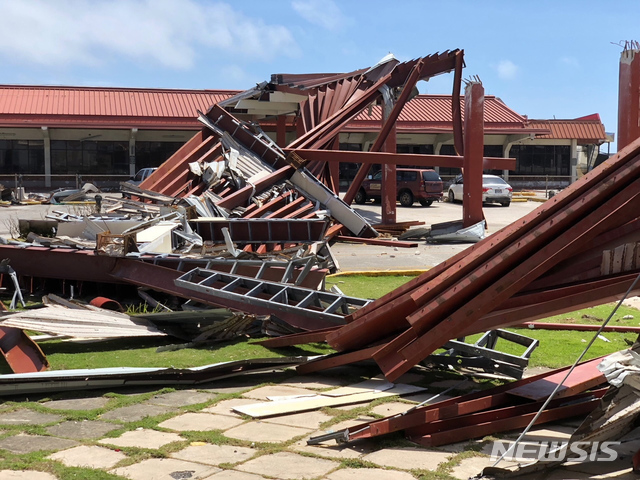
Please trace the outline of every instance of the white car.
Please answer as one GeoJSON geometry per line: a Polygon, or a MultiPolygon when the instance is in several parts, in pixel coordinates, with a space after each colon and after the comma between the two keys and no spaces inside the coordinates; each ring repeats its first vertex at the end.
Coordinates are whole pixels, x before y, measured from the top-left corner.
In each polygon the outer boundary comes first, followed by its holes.
{"type": "MultiPolygon", "coordinates": [[[[483,174],[482,193],[482,203],[498,203],[507,208],[511,202],[513,188],[504,180],[499,176],[483,174]]],[[[448,198],[450,202],[462,201],[463,197],[463,178],[460,174],[449,187],[448,192],[448,198]]]]}
{"type": "Polygon", "coordinates": [[[128,181],[130,183],[137,186],[138,185],[148,178],[151,174],[157,170],[157,168],[141,168],[132,179],[128,181]]]}

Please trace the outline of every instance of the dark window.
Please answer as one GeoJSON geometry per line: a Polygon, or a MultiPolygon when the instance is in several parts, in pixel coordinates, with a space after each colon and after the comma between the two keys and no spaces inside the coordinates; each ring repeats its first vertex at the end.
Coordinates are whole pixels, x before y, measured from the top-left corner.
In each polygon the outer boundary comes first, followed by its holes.
{"type": "Polygon", "coordinates": [[[516,175],[542,175],[565,176],[570,175],[570,146],[523,145],[513,145],[510,151],[509,156],[516,159],[516,171],[510,173],[516,175]]]}
{"type": "Polygon", "coordinates": [[[51,152],[52,174],[128,174],[128,142],[106,141],[73,141],[57,140],[51,142],[51,152]]]}
{"type": "Polygon", "coordinates": [[[422,172],[422,176],[424,181],[441,181],[441,179],[437,172],[430,170],[432,171],[424,171],[422,172]]]}
{"type": "Polygon", "coordinates": [[[417,172],[415,171],[397,171],[397,181],[415,181],[417,178],[417,172]]]}
{"type": "Polygon", "coordinates": [[[137,169],[158,167],[174,154],[174,153],[185,144],[181,142],[159,142],[137,141],[135,151],[136,157],[135,161],[137,169]]]}
{"type": "Polygon", "coordinates": [[[0,143],[0,173],[7,174],[13,173],[30,174],[44,174],[44,140],[2,140],[0,143]]]}

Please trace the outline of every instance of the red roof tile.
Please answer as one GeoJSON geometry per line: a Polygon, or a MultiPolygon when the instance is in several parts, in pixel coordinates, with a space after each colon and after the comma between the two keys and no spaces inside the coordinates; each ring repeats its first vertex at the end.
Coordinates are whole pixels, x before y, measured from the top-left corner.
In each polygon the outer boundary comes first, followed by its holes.
{"type": "Polygon", "coordinates": [[[47,125],[109,126],[112,124],[124,126],[146,126],[164,123],[164,127],[198,127],[197,110],[206,111],[210,106],[234,95],[237,91],[221,90],[128,89],[124,88],[21,86],[0,86],[0,125],[26,125],[24,124],[47,125]]]}
{"type": "MultiPolygon", "coordinates": [[[[452,127],[451,105],[452,97],[448,95],[419,95],[407,103],[400,116],[398,126],[398,131],[407,130],[420,131],[426,133],[434,133],[446,130],[451,131],[452,127]]],[[[498,98],[494,96],[485,96],[484,114],[485,130],[489,133],[513,133],[513,129],[523,133],[536,133],[540,131],[547,133],[544,126],[531,127],[526,116],[522,116],[508,107],[498,98]]],[[[379,129],[381,120],[381,106],[375,106],[370,112],[366,110],[359,114],[346,128],[350,131],[379,129]]],[[[464,116],[464,96],[461,100],[462,111],[464,116]]]]}
{"type": "Polygon", "coordinates": [[[585,117],[578,119],[556,120],[530,120],[531,125],[549,128],[550,134],[540,136],[537,138],[552,139],[576,139],[580,142],[589,143],[598,143],[606,140],[606,136],[603,125],[600,120],[594,120],[585,117]]]}

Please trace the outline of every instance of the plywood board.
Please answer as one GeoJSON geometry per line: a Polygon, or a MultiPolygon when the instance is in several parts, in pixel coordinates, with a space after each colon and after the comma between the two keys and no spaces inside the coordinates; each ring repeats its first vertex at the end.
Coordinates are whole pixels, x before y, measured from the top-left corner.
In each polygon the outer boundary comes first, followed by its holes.
{"type": "Polygon", "coordinates": [[[237,412],[256,418],[290,414],[319,409],[325,407],[332,407],[370,401],[382,398],[398,395],[406,395],[425,390],[425,388],[411,385],[397,384],[392,388],[385,391],[358,393],[336,397],[332,397],[324,395],[318,395],[311,397],[274,402],[264,402],[246,405],[242,405],[232,408],[237,412]]]}
{"type": "Polygon", "coordinates": [[[389,382],[382,377],[375,377],[359,383],[338,388],[321,393],[324,395],[334,397],[371,392],[377,392],[386,391],[394,387],[394,383],[389,382]]]}

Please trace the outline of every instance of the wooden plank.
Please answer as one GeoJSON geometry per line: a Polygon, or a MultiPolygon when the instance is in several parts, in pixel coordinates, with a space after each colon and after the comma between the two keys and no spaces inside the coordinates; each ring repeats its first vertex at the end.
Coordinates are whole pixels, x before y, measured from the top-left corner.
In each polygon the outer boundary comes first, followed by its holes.
{"type": "Polygon", "coordinates": [[[255,418],[259,418],[296,413],[319,409],[325,407],[333,407],[363,402],[368,402],[376,399],[399,395],[406,395],[425,390],[425,388],[411,385],[402,384],[398,384],[391,389],[381,392],[368,392],[337,397],[332,397],[324,395],[319,395],[307,398],[295,399],[277,402],[265,402],[234,407],[235,411],[255,418]]]}
{"type": "Polygon", "coordinates": [[[338,388],[321,393],[324,395],[332,397],[339,397],[341,396],[357,394],[369,392],[378,392],[390,390],[394,387],[394,384],[381,377],[375,377],[368,380],[352,385],[338,388]]]}

